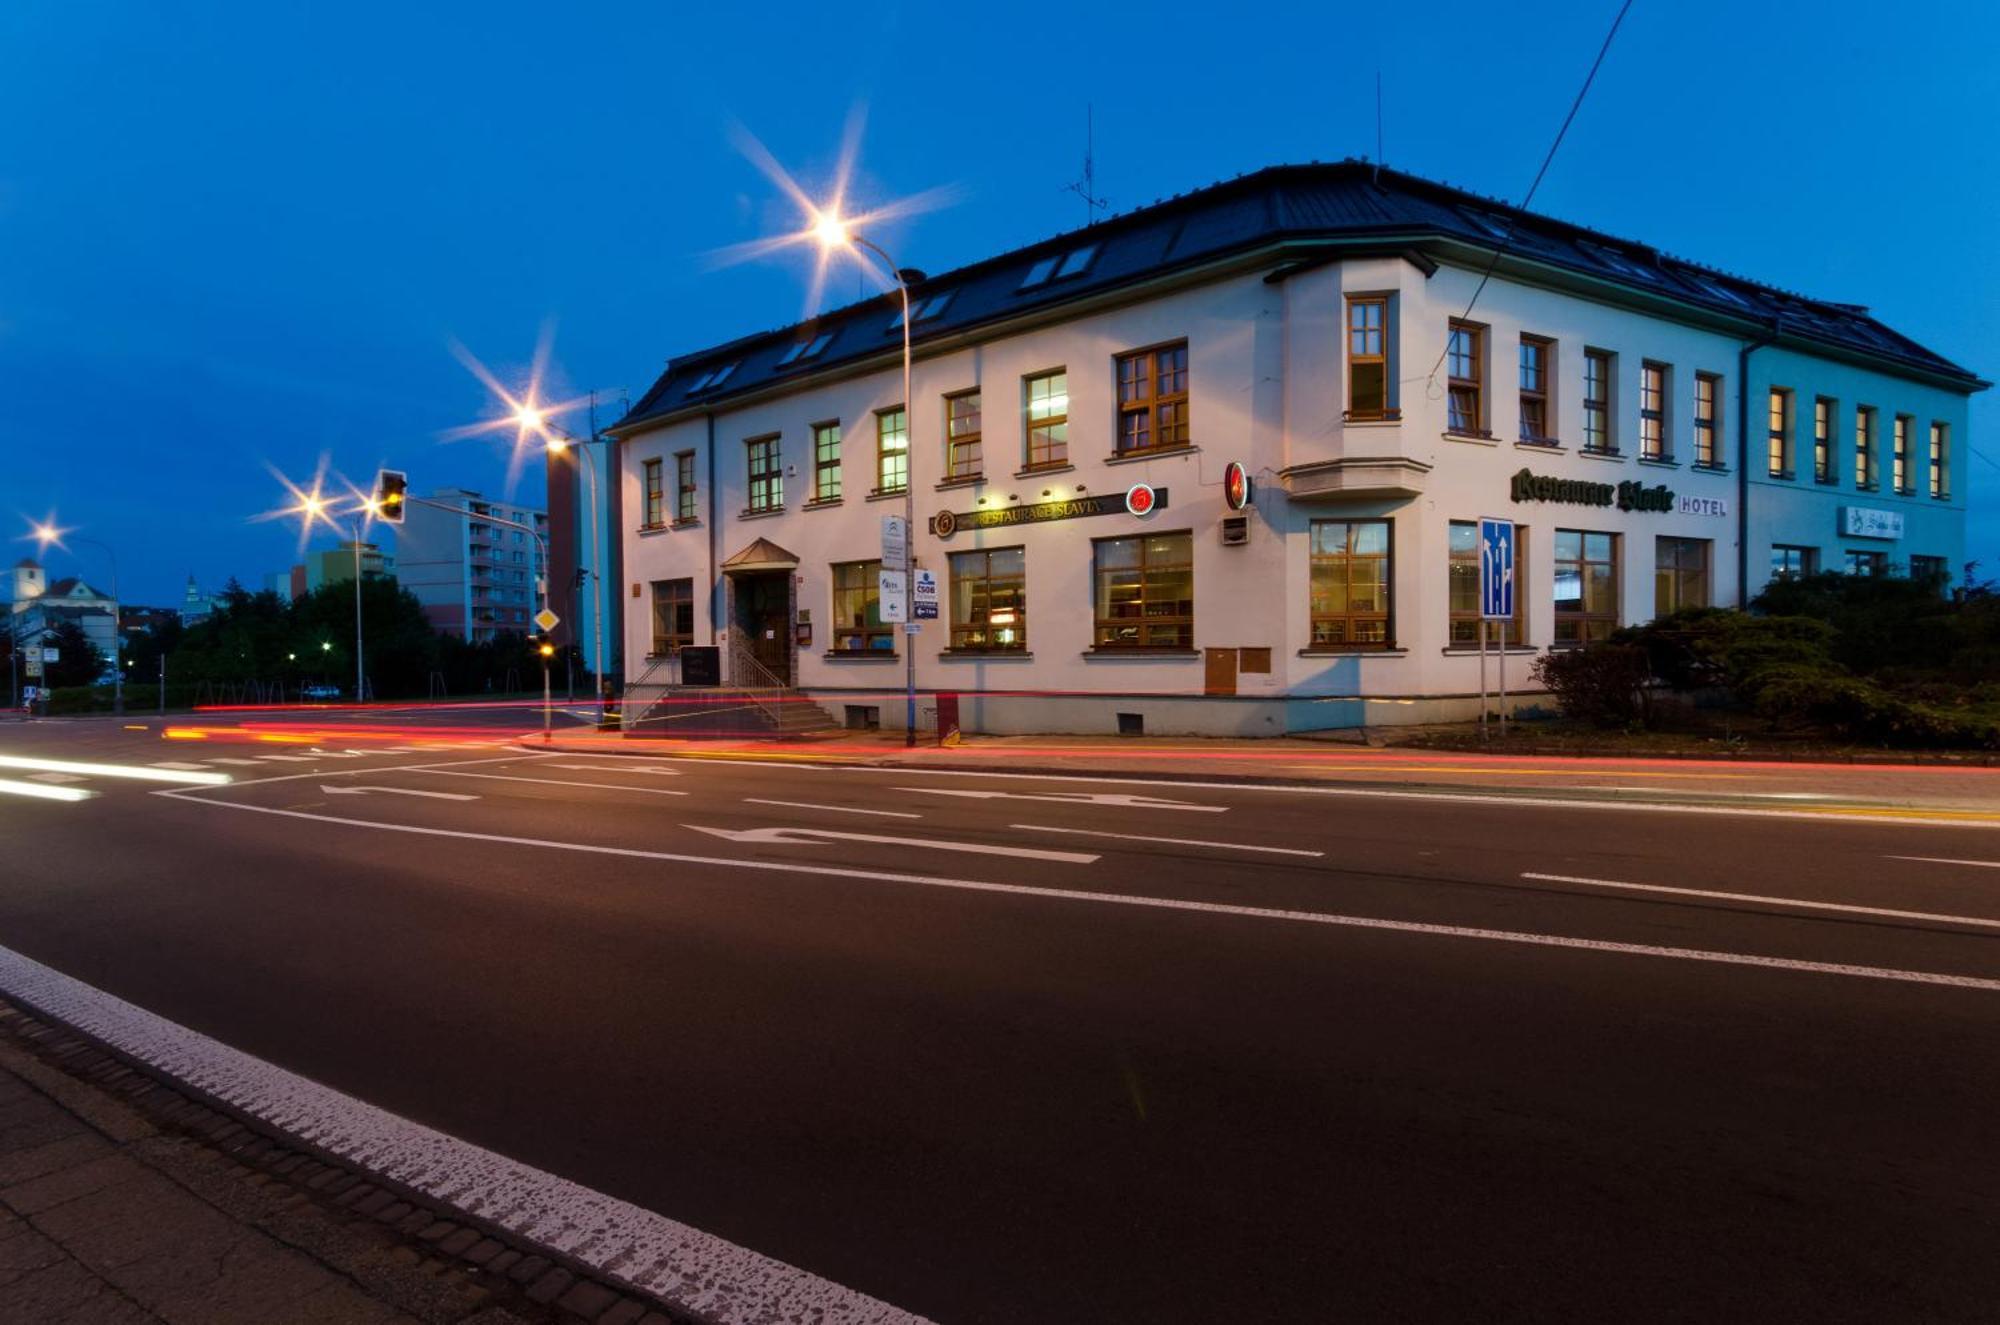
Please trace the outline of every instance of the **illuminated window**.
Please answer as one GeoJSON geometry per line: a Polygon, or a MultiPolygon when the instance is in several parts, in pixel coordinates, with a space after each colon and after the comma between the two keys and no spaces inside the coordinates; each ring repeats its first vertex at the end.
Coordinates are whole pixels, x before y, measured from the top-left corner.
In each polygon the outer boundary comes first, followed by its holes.
{"type": "Polygon", "coordinates": [[[1768,432],[1767,473],[1774,478],[1789,479],[1793,477],[1792,460],[1792,393],[1788,388],[1770,388],[1768,400],[1768,432]]]}
{"type": "Polygon", "coordinates": [[[1720,467],[1720,378],[1715,374],[1697,373],[1695,380],[1694,442],[1695,448],[1694,465],[1710,469],[1720,467]]]}
{"type": "Polygon", "coordinates": [[[1876,489],[1878,479],[1878,461],[1875,444],[1877,411],[1871,406],[1859,406],[1856,411],[1854,424],[1855,448],[1855,484],[1858,489],[1868,491],[1876,489]]]}
{"type": "Polygon", "coordinates": [[[1908,415],[1895,415],[1892,427],[1892,485],[1895,493],[1908,494],[1914,490],[1910,472],[1910,432],[1914,422],[1908,415]]]}
{"type": "Polygon", "coordinates": [[[1347,305],[1348,327],[1348,418],[1358,420],[1381,419],[1389,416],[1388,371],[1386,330],[1387,299],[1383,296],[1349,297],[1347,305]]]}
{"type": "Polygon", "coordinates": [[[691,577],[673,580],[652,582],[652,637],[651,656],[666,656],[692,645],[694,638],[694,611],[693,582],[691,577]]]}
{"type": "Polygon", "coordinates": [[[1119,356],[1116,362],[1119,418],[1115,447],[1119,455],[1184,447],[1190,444],[1188,420],[1188,351],[1185,342],[1174,346],[1119,356]]]}
{"type": "Polygon", "coordinates": [[[1948,465],[1949,451],[1948,424],[1934,421],[1930,426],[1929,439],[1929,491],[1932,498],[1947,499],[1949,495],[1948,465]]]}
{"type": "Polygon", "coordinates": [[[1584,357],[1584,388],[1583,395],[1584,451],[1600,454],[1616,454],[1616,440],[1612,427],[1613,355],[1604,351],[1586,350],[1584,357]]]}
{"type": "Polygon", "coordinates": [[[1104,650],[1135,648],[1191,649],[1193,616],[1192,535],[1188,531],[1168,534],[1095,540],[1093,544],[1094,588],[1094,647],[1104,650]]]}
{"type": "Polygon", "coordinates": [[[946,475],[947,479],[965,479],[979,477],[983,471],[982,420],[981,392],[977,388],[945,397],[947,451],[946,475]]]}
{"type": "Polygon", "coordinates": [[[1027,428],[1026,467],[1032,470],[1067,465],[1068,425],[1068,399],[1066,370],[1057,370],[1025,378],[1027,428]]]}
{"type": "Polygon", "coordinates": [[[814,465],[813,502],[837,502],[843,494],[841,458],[842,430],[838,421],[828,421],[812,425],[814,465]]]}
{"type": "Polygon", "coordinates": [[[748,511],[754,513],[775,510],[783,507],[783,482],[779,436],[774,435],[746,441],[748,483],[748,511]]]}
{"type": "Polygon", "coordinates": [[[972,651],[1025,649],[1025,550],[1016,547],[953,553],[950,557],[951,589],[951,649],[972,651]]]}
{"type": "Polygon", "coordinates": [[[1381,649],[1390,647],[1390,522],[1386,520],[1316,520],[1311,523],[1310,560],[1310,643],[1313,648],[1381,649]]]}
{"type": "MultiPolygon", "coordinates": [[[[1474,521],[1452,521],[1449,527],[1448,602],[1450,648],[1476,648],[1479,642],[1480,602],[1479,588],[1480,578],[1478,526],[1474,521]]],[[[1521,591],[1521,574],[1527,565],[1525,526],[1515,525],[1516,586],[1513,599],[1514,613],[1510,621],[1496,623],[1499,629],[1489,628],[1489,642],[1497,646],[1503,633],[1508,646],[1517,646],[1523,642],[1526,594],[1521,591]]]]}
{"type": "Polygon", "coordinates": [[[1448,408],[1447,427],[1451,432],[1472,435],[1483,435],[1483,328],[1467,323],[1453,322],[1449,325],[1447,352],[1448,384],[1447,404],[1448,408]]]}
{"type": "Polygon", "coordinates": [[[1607,639],[1618,626],[1619,598],[1618,536],[1612,533],[1559,529],[1554,532],[1554,574],[1553,597],[1554,642],[1557,647],[1573,646],[1607,639]]]}
{"type": "Polygon", "coordinates": [[[696,506],[695,455],[693,451],[676,452],[676,520],[683,522],[695,520],[697,513],[696,506]]]}
{"type": "Polygon", "coordinates": [[[663,460],[658,459],[648,459],[643,462],[644,490],[644,505],[643,528],[658,528],[664,520],[663,460]]]}
{"type": "Polygon", "coordinates": [[[877,437],[877,493],[902,492],[908,485],[908,431],[906,410],[900,406],[876,412],[877,437]]]}
{"type": "Polygon", "coordinates": [[[1827,397],[1816,397],[1814,405],[1814,440],[1813,463],[1815,481],[1823,484],[1837,482],[1834,451],[1835,444],[1834,431],[1837,402],[1827,397]]]}
{"type": "Polygon", "coordinates": [[[1671,458],[1668,437],[1667,407],[1670,396],[1670,370],[1666,365],[1644,361],[1641,370],[1640,413],[1640,455],[1642,459],[1667,460],[1671,458]]]}
{"type": "Polygon", "coordinates": [[[894,650],[893,630],[881,620],[880,601],[881,560],[876,560],[832,564],[832,647],[835,652],[850,653],[886,652],[894,650]]]}
{"type": "Polygon", "coordinates": [[[1655,578],[1655,617],[1664,616],[1676,611],[1710,606],[1710,540],[1663,536],[1656,537],[1655,578]]]}
{"type": "Polygon", "coordinates": [[[1551,363],[1554,347],[1552,342],[1542,338],[1524,335],[1520,343],[1519,376],[1519,393],[1520,439],[1529,442],[1547,442],[1551,440],[1549,387],[1552,379],[1551,363]]]}

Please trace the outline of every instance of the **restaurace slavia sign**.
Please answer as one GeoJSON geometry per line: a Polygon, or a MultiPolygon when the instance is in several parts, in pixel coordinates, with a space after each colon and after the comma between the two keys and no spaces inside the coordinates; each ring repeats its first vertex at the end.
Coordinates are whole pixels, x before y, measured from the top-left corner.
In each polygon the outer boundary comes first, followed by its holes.
{"type": "Polygon", "coordinates": [[[1650,486],[1641,482],[1626,480],[1614,484],[1540,476],[1525,468],[1513,475],[1511,486],[1512,501],[1540,501],[1616,508],[1623,511],[1672,512],[1676,508],[1673,491],[1663,484],[1650,486]]]}

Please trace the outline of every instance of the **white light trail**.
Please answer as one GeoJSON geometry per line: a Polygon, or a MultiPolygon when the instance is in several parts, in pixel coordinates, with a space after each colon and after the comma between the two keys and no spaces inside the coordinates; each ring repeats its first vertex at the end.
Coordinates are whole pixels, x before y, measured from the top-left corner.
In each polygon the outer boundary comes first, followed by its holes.
{"type": "Polygon", "coordinates": [[[96,793],[81,789],[0,778],[0,793],[40,799],[73,802],[89,799],[96,793]]]}
{"type": "Polygon", "coordinates": [[[228,784],[233,780],[228,774],[216,772],[174,770],[141,766],[132,766],[0,755],[0,768],[45,772],[70,773],[95,776],[210,786],[228,784]]]}

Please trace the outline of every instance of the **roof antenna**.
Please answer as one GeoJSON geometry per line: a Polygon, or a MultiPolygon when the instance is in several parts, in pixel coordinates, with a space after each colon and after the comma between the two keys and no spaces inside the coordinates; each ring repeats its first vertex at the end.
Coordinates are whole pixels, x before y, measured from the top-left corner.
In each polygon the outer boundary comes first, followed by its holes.
{"type": "Polygon", "coordinates": [[[1083,159],[1082,180],[1066,185],[1066,190],[1077,193],[1086,204],[1086,226],[1095,222],[1099,211],[1108,209],[1109,201],[1095,195],[1094,152],[1094,104],[1087,103],[1086,151],[1083,159]]]}
{"type": "Polygon", "coordinates": [[[1377,148],[1371,182],[1379,186],[1379,176],[1383,153],[1382,79],[1379,67],[1376,73],[1376,96],[1377,148]]]}

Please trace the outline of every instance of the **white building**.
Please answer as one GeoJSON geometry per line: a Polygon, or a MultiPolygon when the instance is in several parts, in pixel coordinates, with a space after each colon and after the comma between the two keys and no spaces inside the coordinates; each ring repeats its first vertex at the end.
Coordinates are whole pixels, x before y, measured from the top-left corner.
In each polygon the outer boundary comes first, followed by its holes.
{"type": "Polygon", "coordinates": [[[435,628],[473,642],[485,642],[504,632],[525,635],[535,630],[530,620],[541,604],[536,588],[545,572],[538,542],[523,530],[496,523],[496,519],[531,528],[546,537],[547,517],[543,511],[485,499],[475,491],[447,488],[431,493],[430,500],[454,507],[450,512],[411,502],[398,533],[393,569],[402,586],[417,597],[435,628]]]}
{"type": "Polygon", "coordinates": [[[902,649],[914,646],[924,709],[954,693],[966,730],[1261,733],[1470,716],[1478,705],[1475,520],[1490,515],[1518,522],[1521,557],[1509,681],[1521,694],[1535,653],[1589,641],[1677,606],[1739,603],[1806,546],[1822,565],[1928,569],[1962,559],[1967,395],[1986,384],[1849,306],[1810,301],[1405,175],[1347,164],[1270,169],[921,282],[915,290],[914,414],[903,413],[898,303],[882,298],[678,359],[619,425],[628,682],[672,680],[668,656],[685,644],[721,644],[732,684],[776,677],[852,721],[902,722],[902,649]],[[943,584],[942,618],[911,637],[882,624],[876,587],[883,515],[898,514],[913,480],[919,515],[914,558],[943,584]],[[1887,470],[1890,420],[1903,436],[1900,491],[1842,481],[1887,470]],[[1874,426],[1872,472],[1840,440],[1852,419],[1874,426]],[[1233,510],[1224,489],[1232,461],[1251,479],[1248,506],[1233,510]],[[1821,442],[1809,427],[1824,414],[1842,426],[1821,442]]]}
{"type": "Polygon", "coordinates": [[[118,599],[94,587],[79,577],[68,577],[49,583],[43,566],[29,558],[17,562],[8,576],[9,596],[7,626],[17,647],[39,646],[47,634],[65,621],[77,624],[106,661],[107,671],[118,654],[118,599]]]}

